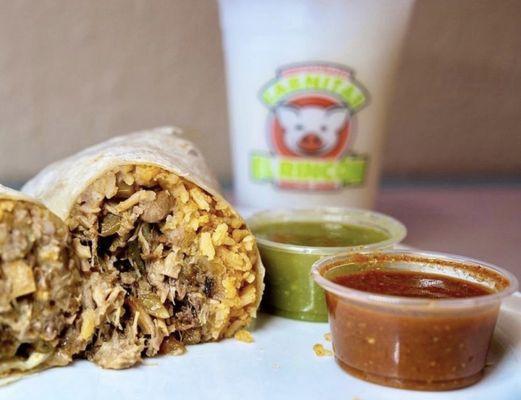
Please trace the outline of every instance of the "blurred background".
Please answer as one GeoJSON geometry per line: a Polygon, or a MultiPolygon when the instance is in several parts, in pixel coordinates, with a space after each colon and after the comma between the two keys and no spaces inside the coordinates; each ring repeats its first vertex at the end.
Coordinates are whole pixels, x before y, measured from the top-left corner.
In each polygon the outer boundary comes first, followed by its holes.
{"type": "MultiPolygon", "coordinates": [[[[48,163],[115,134],[172,123],[188,128],[223,183],[230,182],[231,172],[223,59],[216,1],[210,0],[74,0],[0,0],[0,183],[18,186],[48,163]]],[[[516,0],[419,0],[415,5],[397,78],[398,83],[389,120],[382,190],[378,208],[402,219],[410,227],[409,244],[484,257],[512,266],[520,261],[516,254],[508,252],[516,248],[521,234],[521,195],[521,1],[516,0]],[[478,229],[493,224],[498,228],[480,236],[478,229]]]]}
{"type": "MultiPolygon", "coordinates": [[[[194,130],[193,138],[202,148],[209,162],[223,181],[228,181],[231,175],[223,60],[216,2],[211,0],[117,0],[103,1],[81,0],[15,0],[0,2],[0,141],[3,151],[0,160],[0,180],[4,182],[23,181],[51,161],[115,134],[165,124],[175,123],[194,130]]],[[[521,2],[516,0],[420,0],[416,4],[406,41],[389,125],[384,174],[386,178],[443,179],[514,179],[521,176],[521,2]]]]}

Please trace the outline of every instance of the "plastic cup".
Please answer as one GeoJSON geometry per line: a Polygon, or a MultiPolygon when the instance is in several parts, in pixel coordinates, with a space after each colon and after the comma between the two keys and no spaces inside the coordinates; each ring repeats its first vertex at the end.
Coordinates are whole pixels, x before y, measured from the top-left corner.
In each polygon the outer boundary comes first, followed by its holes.
{"type": "Polygon", "coordinates": [[[406,252],[397,250],[372,253],[355,253],[338,255],[320,260],[313,267],[312,274],[315,282],[325,290],[336,362],[346,371],[353,376],[382,385],[419,390],[449,390],[471,385],[481,378],[502,299],[512,294],[519,287],[516,278],[507,271],[493,265],[469,258],[438,253],[422,252],[406,252]],[[336,276],[366,268],[381,268],[425,272],[446,275],[486,286],[493,293],[481,296],[449,299],[416,298],[374,294],[345,287],[330,281],[336,276]]]}
{"type": "Polygon", "coordinates": [[[248,219],[248,224],[254,234],[258,228],[264,225],[276,222],[329,222],[351,224],[364,227],[372,228],[385,233],[388,238],[382,241],[365,245],[348,247],[322,247],[302,246],[277,242],[258,236],[257,241],[263,263],[266,268],[266,288],[263,297],[262,308],[271,313],[288,318],[320,322],[327,322],[327,309],[323,291],[311,278],[310,273],[313,263],[322,257],[343,252],[381,249],[393,246],[403,240],[406,234],[406,228],[398,221],[388,216],[371,211],[352,209],[330,208],[318,208],[316,209],[290,209],[258,212],[248,219]]]}
{"type": "Polygon", "coordinates": [[[301,207],[328,206],[372,208],[377,187],[386,114],[393,77],[413,0],[284,0],[219,0],[227,74],[228,102],[232,139],[235,196],[239,205],[260,209],[297,204],[301,207]]]}

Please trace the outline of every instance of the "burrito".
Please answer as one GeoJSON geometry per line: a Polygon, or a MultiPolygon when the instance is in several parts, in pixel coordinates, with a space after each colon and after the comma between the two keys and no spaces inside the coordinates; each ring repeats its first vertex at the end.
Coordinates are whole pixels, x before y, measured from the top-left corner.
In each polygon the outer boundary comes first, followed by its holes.
{"type": "Polygon", "coordinates": [[[80,308],[81,289],[79,273],[68,254],[69,233],[65,223],[40,203],[20,193],[0,185],[0,376],[70,363],[75,350],[67,344],[67,338],[75,336],[74,330],[76,315],[80,308]]]}
{"type": "Polygon", "coordinates": [[[79,340],[88,343],[84,355],[104,368],[119,369],[130,367],[145,357],[168,353],[182,353],[185,345],[219,340],[232,336],[247,325],[256,314],[263,289],[263,269],[254,237],[242,219],[218,192],[218,187],[198,149],[190,142],[182,138],[178,128],[160,128],[114,138],[48,167],[26,185],[22,190],[38,198],[66,222],[70,231],[74,256],[83,276],[81,324],[79,340]]]}

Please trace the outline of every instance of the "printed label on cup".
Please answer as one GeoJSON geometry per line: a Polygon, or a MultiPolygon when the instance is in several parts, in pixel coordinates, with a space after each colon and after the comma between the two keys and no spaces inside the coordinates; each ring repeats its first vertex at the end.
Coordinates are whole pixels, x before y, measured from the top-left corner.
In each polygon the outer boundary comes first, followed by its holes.
{"type": "Polygon", "coordinates": [[[354,77],[354,71],[341,65],[326,63],[306,63],[286,66],[279,69],[275,78],[266,84],[260,91],[260,99],[269,109],[267,124],[267,137],[271,152],[252,152],[250,161],[251,177],[253,181],[270,182],[280,189],[303,190],[313,191],[320,190],[334,190],[349,186],[360,186],[364,184],[368,161],[368,155],[355,154],[352,150],[354,122],[355,114],[368,104],[368,92],[354,77]]]}

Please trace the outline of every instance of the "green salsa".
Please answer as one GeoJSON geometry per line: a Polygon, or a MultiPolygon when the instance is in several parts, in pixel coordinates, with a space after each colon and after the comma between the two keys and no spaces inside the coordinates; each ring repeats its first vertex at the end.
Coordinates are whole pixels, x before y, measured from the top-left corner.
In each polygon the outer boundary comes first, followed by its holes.
{"type": "Polygon", "coordinates": [[[297,221],[293,222],[281,222],[271,223],[259,226],[255,231],[257,237],[280,243],[314,247],[345,247],[365,245],[384,241],[390,238],[388,234],[378,229],[371,228],[357,225],[333,222],[304,222],[297,221]]]}
{"type": "Polygon", "coordinates": [[[331,254],[327,249],[315,251],[311,254],[305,249],[300,251],[284,247],[285,244],[307,247],[340,247],[361,246],[385,241],[391,237],[385,231],[352,224],[321,221],[313,222],[289,221],[291,222],[271,222],[252,227],[253,231],[259,240],[259,247],[262,259],[266,269],[266,289],[263,299],[263,308],[269,312],[289,318],[316,321],[327,321],[327,310],[323,291],[313,280],[309,274],[313,263],[322,257],[331,254]],[[276,246],[266,243],[265,240],[276,242],[276,246]]]}

